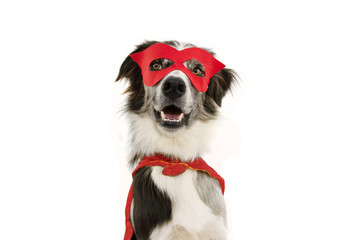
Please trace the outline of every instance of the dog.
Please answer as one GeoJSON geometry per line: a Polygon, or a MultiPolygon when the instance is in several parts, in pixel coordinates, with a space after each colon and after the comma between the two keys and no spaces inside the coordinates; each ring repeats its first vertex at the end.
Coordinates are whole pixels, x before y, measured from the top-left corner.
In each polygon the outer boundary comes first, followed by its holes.
{"type": "MultiPolygon", "coordinates": [[[[214,53],[210,50],[197,48],[193,45],[171,41],[160,42],[156,41],[144,41],[122,62],[116,81],[123,80],[127,82],[125,111],[130,122],[130,150],[129,163],[134,169],[144,157],[160,155],[169,159],[174,159],[178,163],[189,164],[200,158],[206,149],[210,131],[217,119],[222,102],[223,97],[230,91],[237,79],[237,73],[216,61],[215,65],[220,67],[216,73],[211,73],[212,69],[198,59],[200,55],[206,60],[211,58],[210,65],[215,63],[214,53]],[[157,51],[161,51],[195,55],[180,64],[176,60],[169,58],[156,58],[157,51]],[[134,61],[139,54],[143,54],[147,50],[154,55],[150,62],[142,61],[145,65],[141,66],[140,60],[134,61]],[[143,78],[147,74],[158,74],[155,81],[143,78]],[[203,84],[200,79],[208,77],[208,84],[203,84]]],[[[129,220],[132,230],[129,239],[148,240],[162,240],[191,239],[222,240],[227,238],[226,210],[220,181],[210,175],[208,170],[196,171],[189,166],[182,173],[170,176],[164,174],[164,166],[143,166],[133,174],[133,182],[131,191],[132,197],[128,198],[130,215],[129,220]]]]}

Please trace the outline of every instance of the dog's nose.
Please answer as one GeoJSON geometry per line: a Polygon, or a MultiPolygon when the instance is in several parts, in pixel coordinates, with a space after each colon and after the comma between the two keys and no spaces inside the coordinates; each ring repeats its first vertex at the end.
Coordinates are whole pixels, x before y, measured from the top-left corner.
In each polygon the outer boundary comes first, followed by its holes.
{"type": "Polygon", "coordinates": [[[164,83],[162,87],[162,91],[165,96],[173,100],[177,99],[184,95],[186,91],[186,87],[185,83],[181,78],[177,77],[169,77],[164,83]]]}

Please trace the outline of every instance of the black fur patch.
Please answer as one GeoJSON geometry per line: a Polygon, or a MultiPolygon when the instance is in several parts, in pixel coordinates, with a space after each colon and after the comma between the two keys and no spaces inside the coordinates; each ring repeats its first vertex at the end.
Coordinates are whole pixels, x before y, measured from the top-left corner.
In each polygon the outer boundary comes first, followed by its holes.
{"type": "MultiPolygon", "coordinates": [[[[129,56],[124,60],[121,66],[116,81],[117,81],[123,78],[130,82],[129,86],[124,93],[129,93],[129,96],[127,106],[128,110],[135,111],[139,111],[143,105],[145,100],[145,90],[143,85],[143,81],[141,71],[141,69],[135,61],[129,56]]],[[[136,50],[131,53],[130,55],[134,53],[142,51],[149,47],[158,42],[152,41],[147,41],[142,44],[137,46],[136,50]]]]}
{"type": "Polygon", "coordinates": [[[171,201],[167,194],[158,189],[154,183],[151,177],[151,173],[152,171],[151,167],[144,167],[138,170],[133,180],[133,217],[132,217],[136,239],[141,240],[147,240],[150,235],[152,230],[157,226],[165,223],[171,219],[172,211],[171,201]]]}
{"type": "MultiPolygon", "coordinates": [[[[206,92],[206,97],[208,97],[212,98],[219,107],[221,107],[222,100],[225,95],[231,88],[236,81],[237,77],[236,73],[232,70],[230,69],[224,68],[213,76],[210,80],[209,87],[208,85],[208,89],[206,92]]],[[[205,106],[205,109],[210,110],[210,114],[213,108],[213,107],[209,106],[205,106]]],[[[209,104],[209,101],[205,101],[205,103],[209,104]]]]}

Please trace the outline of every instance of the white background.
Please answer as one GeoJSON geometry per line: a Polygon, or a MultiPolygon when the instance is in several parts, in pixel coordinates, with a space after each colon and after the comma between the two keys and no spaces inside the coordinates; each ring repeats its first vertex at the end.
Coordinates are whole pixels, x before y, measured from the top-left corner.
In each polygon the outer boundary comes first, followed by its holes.
{"type": "Polygon", "coordinates": [[[219,124],[219,135],[215,138],[216,150],[210,151],[206,158],[213,163],[226,180],[226,199],[228,206],[232,239],[250,240],[279,239],[360,239],[360,107],[360,63],[359,8],[356,1],[278,1],[210,1],[78,1],[1,1],[0,6],[0,206],[0,240],[23,239],[72,239],[122,239],[124,223],[124,205],[130,182],[130,173],[126,167],[126,124],[122,118],[114,117],[119,105],[121,86],[114,83],[121,61],[143,40],[179,40],[210,48],[217,52],[218,59],[237,71],[243,81],[233,94],[225,99],[223,111],[223,124],[219,124]]]}

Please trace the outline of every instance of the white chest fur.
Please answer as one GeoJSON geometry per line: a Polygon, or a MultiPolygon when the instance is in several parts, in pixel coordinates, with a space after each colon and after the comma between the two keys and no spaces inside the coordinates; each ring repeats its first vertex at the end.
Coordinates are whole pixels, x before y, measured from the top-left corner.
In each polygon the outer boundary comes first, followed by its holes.
{"type": "Polygon", "coordinates": [[[155,166],[157,167],[152,167],[152,172],[151,176],[154,182],[159,189],[167,193],[172,202],[172,217],[170,222],[159,227],[153,230],[150,240],[189,239],[197,240],[208,239],[226,239],[226,229],[223,217],[214,215],[212,211],[200,198],[195,186],[197,171],[187,169],[184,173],[177,176],[166,176],[162,174],[163,167],[155,166]]]}

